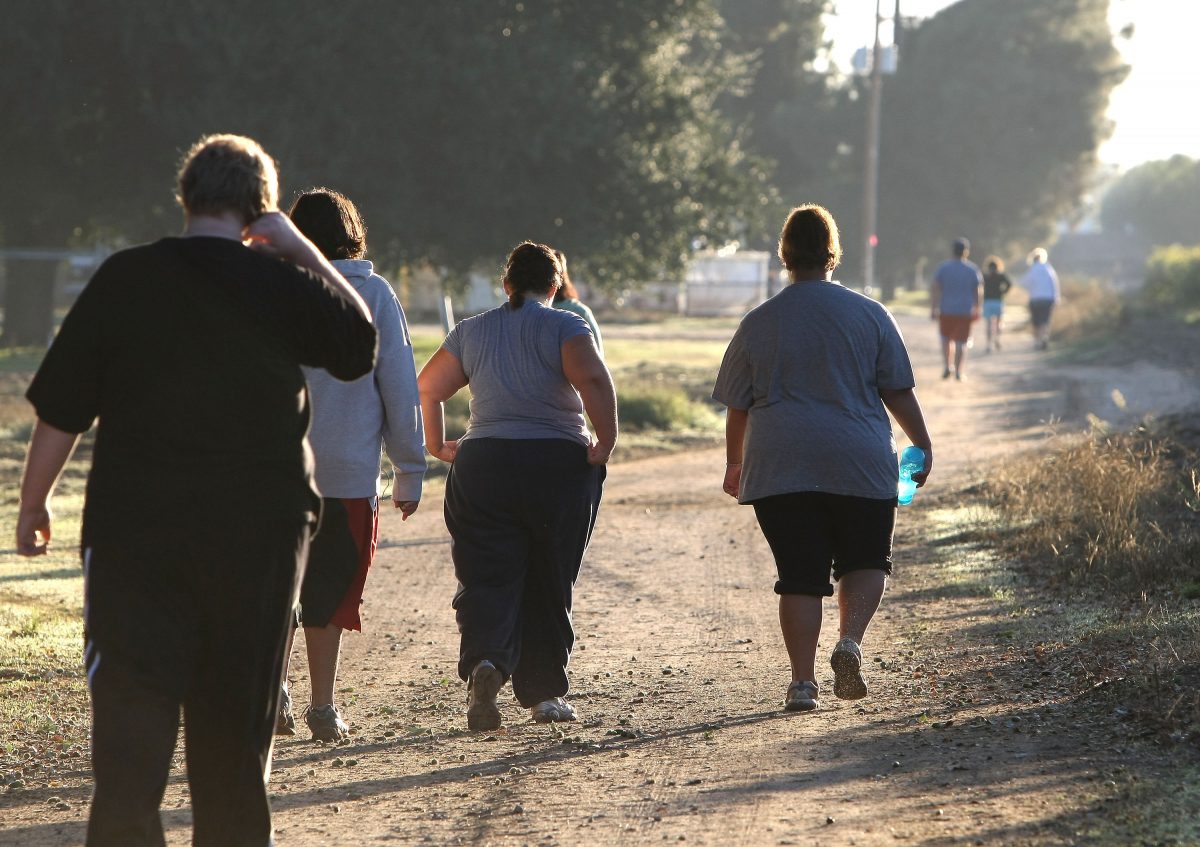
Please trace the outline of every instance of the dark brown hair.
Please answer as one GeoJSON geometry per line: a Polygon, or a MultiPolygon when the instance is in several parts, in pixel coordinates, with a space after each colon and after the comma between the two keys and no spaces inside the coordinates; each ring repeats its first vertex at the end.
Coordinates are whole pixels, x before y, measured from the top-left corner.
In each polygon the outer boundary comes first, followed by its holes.
{"type": "Polygon", "coordinates": [[[556,249],[554,252],[560,266],[561,274],[561,285],[554,295],[554,302],[557,303],[567,299],[579,300],[579,295],[570,278],[565,255],[562,251],[556,249]]]}
{"type": "Polygon", "coordinates": [[[358,210],[352,201],[340,193],[331,189],[319,187],[302,192],[296,199],[289,212],[290,217],[300,231],[313,242],[327,259],[361,259],[366,253],[366,227],[358,210]]]}
{"type": "Polygon", "coordinates": [[[542,297],[550,293],[552,288],[557,289],[562,283],[563,275],[562,268],[553,249],[543,244],[527,241],[518,245],[509,255],[506,263],[503,280],[510,287],[509,302],[514,308],[520,308],[524,303],[526,293],[542,297]]]}
{"type": "Polygon", "coordinates": [[[275,162],[255,140],[246,137],[228,134],[203,136],[188,150],[178,171],[176,199],[188,215],[218,215],[230,212],[237,214],[245,225],[266,213],[276,209],[278,200],[278,176],[275,162]]]}
{"type": "Polygon", "coordinates": [[[997,273],[1001,273],[1005,270],[1005,265],[1002,259],[997,256],[992,255],[987,257],[984,264],[988,269],[994,269],[997,273]]]}
{"type": "Polygon", "coordinates": [[[778,254],[785,268],[794,276],[796,271],[822,269],[827,272],[832,271],[840,263],[842,252],[837,225],[831,213],[822,206],[809,203],[795,208],[790,212],[780,236],[778,254]]]}

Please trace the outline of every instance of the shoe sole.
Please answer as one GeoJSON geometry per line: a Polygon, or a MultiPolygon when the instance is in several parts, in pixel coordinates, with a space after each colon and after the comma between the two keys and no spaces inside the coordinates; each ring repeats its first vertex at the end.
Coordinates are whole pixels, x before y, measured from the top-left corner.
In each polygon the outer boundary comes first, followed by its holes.
{"type": "Polygon", "coordinates": [[[817,702],[812,699],[807,701],[795,701],[785,703],[784,711],[793,712],[798,712],[811,711],[817,709],[817,702]]]}
{"type": "Polygon", "coordinates": [[[498,668],[485,666],[479,669],[472,675],[470,693],[470,704],[467,710],[468,729],[472,731],[483,731],[496,729],[501,726],[501,713],[495,701],[496,696],[503,685],[503,678],[498,668]]]}
{"type": "Polygon", "coordinates": [[[833,690],[836,697],[845,700],[857,700],[865,698],[868,692],[867,686],[861,674],[861,661],[859,657],[849,650],[835,650],[831,657],[831,666],[835,674],[835,678],[833,690]]]}

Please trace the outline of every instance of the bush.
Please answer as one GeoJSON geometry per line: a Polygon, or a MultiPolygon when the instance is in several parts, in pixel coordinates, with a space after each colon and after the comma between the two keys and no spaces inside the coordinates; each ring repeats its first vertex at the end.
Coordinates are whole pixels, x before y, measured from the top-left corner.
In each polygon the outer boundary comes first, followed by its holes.
{"type": "Polygon", "coordinates": [[[716,419],[716,414],[705,406],[691,400],[680,386],[664,387],[633,387],[625,389],[618,388],[618,413],[621,428],[636,431],[659,430],[675,430],[710,426],[716,419]]]}
{"type": "Polygon", "coordinates": [[[1143,428],[1130,433],[1107,435],[1098,431],[1052,450],[1048,455],[1028,462],[1011,462],[996,472],[987,491],[1009,531],[1005,535],[1008,552],[1035,564],[1040,573],[1055,581],[1088,581],[1136,596],[1161,590],[1182,592],[1195,578],[1195,562],[1200,555],[1200,525],[1196,518],[1200,505],[1200,490],[1194,470],[1196,454],[1168,434],[1157,435],[1143,428]]]}
{"type": "Polygon", "coordinates": [[[1167,308],[1179,307],[1186,308],[1200,307],[1200,246],[1189,246],[1173,245],[1155,249],[1148,260],[1146,280],[1142,295],[1149,305],[1167,308]]]}

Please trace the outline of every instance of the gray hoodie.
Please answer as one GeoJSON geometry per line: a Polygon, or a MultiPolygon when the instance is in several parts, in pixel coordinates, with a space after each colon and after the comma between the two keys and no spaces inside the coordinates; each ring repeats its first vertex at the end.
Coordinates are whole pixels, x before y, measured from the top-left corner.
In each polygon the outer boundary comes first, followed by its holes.
{"type": "Polygon", "coordinates": [[[380,492],[380,468],[381,446],[394,467],[393,501],[419,501],[425,469],[424,441],[413,351],[404,312],[389,283],[373,272],[373,263],[366,260],[337,260],[332,263],[355,288],[371,310],[378,336],[377,365],[371,373],[351,382],[340,382],[321,369],[303,368],[311,392],[312,418],[309,436],[315,458],[317,485],[323,497],[358,498],[377,496],[380,492]]]}

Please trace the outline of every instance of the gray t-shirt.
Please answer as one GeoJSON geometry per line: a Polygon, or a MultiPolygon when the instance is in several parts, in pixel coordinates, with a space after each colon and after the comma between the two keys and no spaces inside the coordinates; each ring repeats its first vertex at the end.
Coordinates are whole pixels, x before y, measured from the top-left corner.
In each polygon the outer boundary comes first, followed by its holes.
{"type": "Polygon", "coordinates": [[[897,459],[891,423],[879,393],[881,389],[907,389],[915,385],[907,350],[893,317],[882,305],[835,282],[812,281],[792,284],[744,316],[725,354],[713,393],[714,399],[733,409],[749,410],[739,500],[742,504],[777,494],[814,491],[879,499],[896,497],[897,459]]]}
{"type": "Polygon", "coordinates": [[[523,439],[562,438],[590,445],[581,398],[562,372],[561,346],[569,339],[591,333],[586,323],[579,315],[545,306],[542,302],[529,299],[518,309],[506,304],[460,322],[446,337],[442,347],[459,360],[468,379],[471,393],[469,425],[463,440],[483,438],[523,439]]]}

